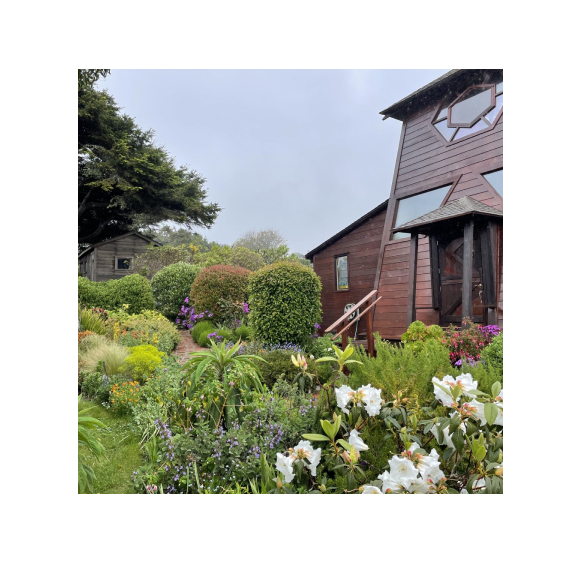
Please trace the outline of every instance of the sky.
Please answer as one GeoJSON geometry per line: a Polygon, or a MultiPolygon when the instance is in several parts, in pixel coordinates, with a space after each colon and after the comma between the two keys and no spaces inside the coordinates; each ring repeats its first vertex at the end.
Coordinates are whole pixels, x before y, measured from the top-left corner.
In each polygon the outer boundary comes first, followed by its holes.
{"type": "Polygon", "coordinates": [[[287,240],[291,251],[305,254],[388,198],[390,191],[402,124],[394,119],[383,120],[380,111],[451,69],[433,70],[112,70],[109,76],[99,81],[97,88],[108,90],[125,113],[133,117],[142,129],[154,129],[156,143],[165,147],[177,165],[184,165],[207,178],[208,201],[217,203],[223,208],[211,229],[196,229],[201,235],[222,244],[231,244],[249,229],[277,229],[287,240]]]}

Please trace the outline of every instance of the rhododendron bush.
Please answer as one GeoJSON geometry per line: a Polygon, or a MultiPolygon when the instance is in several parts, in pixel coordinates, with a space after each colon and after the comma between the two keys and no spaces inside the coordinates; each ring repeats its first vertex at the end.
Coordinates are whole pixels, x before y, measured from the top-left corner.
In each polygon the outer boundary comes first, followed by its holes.
{"type": "MultiPolygon", "coordinates": [[[[408,493],[503,493],[503,393],[500,382],[494,383],[490,395],[477,389],[478,384],[468,372],[455,377],[447,375],[440,379],[433,377],[433,402],[428,406],[412,405],[400,390],[388,403],[382,399],[380,390],[367,385],[355,390],[344,384],[335,388],[336,410],[341,410],[343,416],[334,412],[332,420],[320,421],[323,434],[303,434],[304,439],[284,454],[277,453],[277,490],[291,490],[292,483],[300,491],[326,492],[325,486],[314,478],[320,472],[336,473],[346,477],[348,492],[369,494],[408,493]],[[364,456],[369,447],[359,435],[366,426],[384,424],[398,444],[398,453],[392,456],[375,481],[366,481],[364,456]],[[322,445],[316,449],[311,442],[317,442],[322,445]]],[[[300,358],[302,369],[308,368],[304,358],[300,358]]]]}

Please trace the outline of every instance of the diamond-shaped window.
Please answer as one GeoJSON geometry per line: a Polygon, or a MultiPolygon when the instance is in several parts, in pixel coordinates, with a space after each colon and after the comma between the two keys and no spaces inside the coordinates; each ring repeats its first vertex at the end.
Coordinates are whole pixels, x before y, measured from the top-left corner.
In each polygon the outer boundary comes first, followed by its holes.
{"type": "Polygon", "coordinates": [[[474,86],[465,91],[458,99],[449,106],[448,111],[448,119],[450,127],[470,127],[487,112],[495,106],[495,92],[494,85],[486,85],[484,86],[474,86]]]}

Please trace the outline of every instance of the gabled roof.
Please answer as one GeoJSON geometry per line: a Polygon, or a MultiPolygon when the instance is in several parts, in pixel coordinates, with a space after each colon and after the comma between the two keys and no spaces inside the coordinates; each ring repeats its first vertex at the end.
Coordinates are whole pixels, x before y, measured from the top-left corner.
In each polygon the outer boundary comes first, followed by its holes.
{"type": "Polygon", "coordinates": [[[390,117],[402,121],[409,115],[419,110],[420,108],[440,99],[447,94],[452,95],[458,95],[473,79],[477,81],[483,80],[488,76],[489,70],[479,69],[453,69],[390,106],[386,109],[380,112],[384,120],[390,117]]]}
{"type": "Polygon", "coordinates": [[[388,198],[373,209],[327,240],[306,254],[305,253],[305,258],[312,259],[314,255],[318,253],[335,242],[349,233],[362,224],[362,223],[371,218],[383,210],[387,208],[388,198]]]}
{"type": "Polygon", "coordinates": [[[503,212],[478,201],[468,196],[450,202],[443,206],[414,219],[394,229],[393,232],[409,232],[418,230],[426,225],[459,217],[474,214],[498,217],[503,218],[503,212]]]}
{"type": "Polygon", "coordinates": [[[78,255],[78,258],[80,258],[91,251],[95,248],[105,245],[111,242],[115,241],[131,236],[135,235],[143,239],[148,242],[156,245],[157,246],[162,246],[163,244],[149,237],[138,232],[133,231],[116,237],[112,238],[93,244],[78,255]]]}

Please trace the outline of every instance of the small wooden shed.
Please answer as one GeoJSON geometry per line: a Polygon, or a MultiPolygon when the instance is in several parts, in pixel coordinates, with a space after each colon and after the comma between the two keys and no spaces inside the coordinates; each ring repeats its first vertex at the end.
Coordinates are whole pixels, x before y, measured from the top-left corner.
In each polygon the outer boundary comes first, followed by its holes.
{"type": "Polygon", "coordinates": [[[120,278],[131,273],[132,260],[136,255],[144,253],[149,245],[161,246],[162,244],[149,237],[137,232],[131,232],[92,245],[78,255],[80,274],[93,281],[106,281],[120,278]]]}

